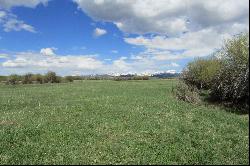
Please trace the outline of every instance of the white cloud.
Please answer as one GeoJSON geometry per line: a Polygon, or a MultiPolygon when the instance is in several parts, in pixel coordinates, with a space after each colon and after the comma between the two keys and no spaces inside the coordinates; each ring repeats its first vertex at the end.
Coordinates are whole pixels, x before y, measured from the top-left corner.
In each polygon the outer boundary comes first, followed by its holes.
{"type": "Polygon", "coordinates": [[[2,53],[0,53],[0,59],[4,59],[8,58],[8,54],[2,53]]]}
{"type": "Polygon", "coordinates": [[[130,44],[140,46],[142,46],[147,50],[139,54],[143,55],[147,55],[152,56],[153,59],[158,60],[176,60],[180,59],[207,56],[211,54],[222,47],[224,41],[232,36],[238,32],[244,31],[248,31],[248,28],[243,26],[242,27],[237,24],[233,24],[224,31],[219,31],[215,28],[210,28],[204,29],[194,32],[189,32],[177,37],[171,37],[159,36],[148,37],[140,36],[132,38],[124,38],[124,41],[130,44]]]}
{"type": "Polygon", "coordinates": [[[117,50],[111,50],[112,53],[117,54],[120,52],[117,50]]]}
{"type": "Polygon", "coordinates": [[[16,31],[21,31],[23,30],[28,31],[34,33],[36,33],[36,31],[34,27],[25,23],[24,21],[20,20],[17,19],[17,16],[7,11],[1,11],[0,9],[0,25],[1,23],[3,27],[5,32],[16,31]]]}
{"type": "Polygon", "coordinates": [[[96,28],[93,33],[93,34],[95,37],[99,37],[108,33],[107,32],[105,29],[97,28],[96,28]]]}
{"type": "Polygon", "coordinates": [[[7,15],[5,11],[0,11],[0,22],[5,16],[6,18],[6,14],[7,15]]]}
{"type": "Polygon", "coordinates": [[[54,50],[57,50],[57,48],[53,48],[55,47],[51,48],[42,48],[40,51],[41,54],[47,56],[51,56],[55,55],[54,50]]]}
{"type": "Polygon", "coordinates": [[[37,6],[37,5],[41,3],[41,4],[45,5],[47,4],[49,0],[0,0],[0,10],[1,8],[8,9],[9,9],[13,7],[20,6],[28,7],[33,8],[37,6]]]}
{"type": "Polygon", "coordinates": [[[134,59],[127,57],[121,57],[114,60],[110,59],[98,60],[98,57],[93,55],[56,55],[44,56],[44,54],[36,52],[19,52],[9,56],[2,62],[0,62],[0,74],[13,74],[11,73],[23,74],[28,72],[37,73],[44,73],[50,70],[54,71],[61,75],[75,75],[76,73],[84,75],[87,74],[102,74],[121,73],[119,74],[136,73],[140,74],[145,73],[154,73],[158,71],[164,71],[176,69],[180,70],[179,65],[175,62],[168,61],[163,63],[159,61],[153,59],[149,57],[144,57],[140,59],[134,59]]]}
{"type": "Polygon", "coordinates": [[[155,33],[173,35],[180,34],[185,31],[194,31],[199,29],[232,23],[247,23],[249,16],[249,0],[243,0],[238,1],[234,0],[226,0],[228,1],[220,0],[173,0],[123,0],[74,0],[83,11],[96,20],[112,22],[122,31],[128,33],[142,34],[149,33],[155,33]]]}
{"type": "Polygon", "coordinates": [[[33,8],[40,4],[46,5],[47,4],[49,0],[0,0],[0,24],[2,24],[5,32],[16,31],[20,31],[24,30],[29,32],[36,33],[36,31],[34,27],[28,24],[27,24],[23,21],[18,19],[16,15],[12,14],[11,10],[9,10],[13,7],[17,7],[20,6],[33,8]]]}
{"type": "Polygon", "coordinates": [[[8,20],[3,24],[4,30],[4,31],[8,32],[13,31],[19,31],[23,30],[28,31],[34,33],[36,33],[35,28],[30,25],[26,24],[22,21],[18,20],[14,18],[12,18],[8,20]]]}
{"type": "MultiPolygon", "coordinates": [[[[141,46],[146,49],[137,55],[133,55],[129,58],[135,62],[149,61],[148,64],[143,65],[149,65],[151,61],[165,61],[180,60],[186,58],[191,58],[204,56],[208,56],[221,47],[224,40],[230,38],[231,36],[241,32],[249,31],[249,0],[243,0],[238,1],[234,0],[174,0],[123,0],[74,0],[78,5],[81,10],[97,21],[112,22],[126,35],[134,34],[141,35],[136,37],[124,37],[125,42],[135,46],[141,46]],[[151,38],[146,36],[146,34],[152,34],[151,38]]],[[[120,63],[125,68],[126,63],[120,59],[115,63],[120,63]]],[[[126,65],[127,70],[131,63],[127,67],[126,65]]]]}
{"type": "Polygon", "coordinates": [[[45,72],[49,70],[52,70],[57,72],[61,74],[72,74],[73,71],[82,71],[86,73],[90,73],[102,68],[103,67],[103,63],[92,56],[84,55],[75,56],[75,55],[62,56],[53,54],[53,55],[48,56],[44,56],[44,54],[35,52],[20,52],[13,55],[11,59],[8,59],[0,64],[0,69],[2,65],[3,70],[9,70],[17,72],[15,73],[36,72],[45,72]]]}

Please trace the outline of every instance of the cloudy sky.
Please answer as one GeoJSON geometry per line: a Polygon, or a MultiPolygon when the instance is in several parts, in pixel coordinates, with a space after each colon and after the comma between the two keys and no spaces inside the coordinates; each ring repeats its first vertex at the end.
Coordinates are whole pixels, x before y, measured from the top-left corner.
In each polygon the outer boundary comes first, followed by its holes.
{"type": "Polygon", "coordinates": [[[151,73],[168,71],[175,72],[180,72],[187,63],[197,57],[205,57],[212,54],[222,46],[223,41],[239,33],[249,31],[249,0],[0,0],[0,75],[7,75],[13,73],[21,74],[29,72],[38,73],[43,73],[49,70],[55,71],[61,75],[107,74],[118,73],[151,73]]]}

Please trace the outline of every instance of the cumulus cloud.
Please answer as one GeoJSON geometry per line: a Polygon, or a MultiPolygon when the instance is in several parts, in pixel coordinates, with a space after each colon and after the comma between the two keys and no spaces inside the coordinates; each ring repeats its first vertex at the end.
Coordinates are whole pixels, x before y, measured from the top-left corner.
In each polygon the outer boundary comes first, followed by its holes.
{"type": "Polygon", "coordinates": [[[99,37],[104,35],[108,33],[107,32],[105,29],[97,28],[96,28],[93,33],[93,34],[95,37],[99,37]]]}
{"type": "Polygon", "coordinates": [[[77,73],[81,75],[92,74],[111,74],[118,73],[123,74],[132,73],[136,73],[140,74],[145,73],[154,73],[158,71],[166,71],[175,69],[180,70],[179,65],[175,62],[160,62],[149,57],[145,57],[141,59],[133,59],[129,57],[121,57],[117,59],[113,60],[109,59],[99,60],[97,56],[91,55],[56,55],[44,56],[44,54],[36,52],[19,52],[10,56],[6,54],[7,58],[2,62],[0,62],[0,74],[13,74],[11,73],[23,74],[28,72],[39,73],[44,73],[50,70],[54,71],[61,75],[74,75],[77,73]]]}
{"type": "Polygon", "coordinates": [[[53,47],[51,48],[42,48],[40,51],[41,54],[47,56],[51,56],[55,55],[54,50],[56,50],[58,49],[53,47]]]}
{"type": "MultiPolygon", "coordinates": [[[[102,68],[103,65],[102,62],[96,59],[91,56],[85,55],[73,56],[75,55],[69,55],[65,56],[61,55],[55,55],[55,54],[48,56],[44,56],[43,51],[40,52],[42,53],[32,52],[21,52],[17,53],[14,55],[12,55],[12,58],[8,59],[0,64],[1,67],[2,65],[3,70],[10,69],[19,73],[32,72],[45,72],[49,70],[52,70],[62,74],[69,73],[67,74],[72,74],[73,71],[78,71],[76,70],[87,72],[94,71],[98,69],[102,68]]],[[[44,49],[44,50],[46,54],[49,49],[44,49]]]]}
{"type": "Polygon", "coordinates": [[[248,21],[249,7],[249,0],[243,0],[238,1],[232,0],[208,0],[204,1],[198,0],[138,0],[131,0],[74,0],[83,11],[96,20],[112,22],[123,32],[139,34],[151,33],[155,33],[173,35],[180,34],[187,31],[193,31],[198,28],[200,29],[234,22],[242,23],[242,22],[246,23],[248,21]]]}
{"type": "MultiPolygon", "coordinates": [[[[133,36],[129,34],[134,34],[133,37],[126,37],[123,39],[126,43],[137,46],[141,46],[146,49],[139,54],[131,56],[132,60],[140,61],[144,59],[157,61],[178,60],[186,58],[192,58],[196,57],[207,56],[211,54],[221,47],[224,40],[229,38],[238,33],[249,31],[249,0],[243,0],[238,1],[232,0],[175,0],[121,0],[74,0],[78,5],[81,10],[97,21],[104,21],[113,23],[123,32],[129,36],[133,36]],[[153,34],[150,38],[147,34],[153,34]]],[[[116,62],[120,62],[122,67],[126,64],[120,60],[116,62]]]]}
{"type": "Polygon", "coordinates": [[[41,3],[41,4],[45,5],[47,4],[49,0],[0,0],[0,8],[7,9],[9,9],[13,7],[20,6],[28,7],[33,8],[37,6],[37,5],[41,3]]]}

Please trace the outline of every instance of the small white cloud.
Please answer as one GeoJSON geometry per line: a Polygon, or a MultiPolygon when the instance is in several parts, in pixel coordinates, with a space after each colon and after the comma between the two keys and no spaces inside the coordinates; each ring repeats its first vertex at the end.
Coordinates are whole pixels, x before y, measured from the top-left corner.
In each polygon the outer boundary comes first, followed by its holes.
{"type": "Polygon", "coordinates": [[[108,33],[107,32],[105,29],[97,28],[96,28],[93,33],[93,34],[95,37],[99,37],[104,35],[108,33]]]}
{"type": "Polygon", "coordinates": [[[8,54],[6,54],[2,53],[2,55],[0,52],[0,59],[4,59],[8,58],[8,54]]]}
{"type": "Polygon", "coordinates": [[[170,65],[170,66],[175,67],[179,67],[180,65],[176,63],[172,62],[170,65]]]}
{"type": "Polygon", "coordinates": [[[73,48],[72,46],[72,50],[86,50],[88,48],[84,46],[74,46],[73,48]]]}
{"type": "Polygon", "coordinates": [[[105,59],[103,60],[105,61],[112,61],[112,59],[107,58],[105,59]]]}
{"type": "Polygon", "coordinates": [[[2,18],[3,19],[5,16],[6,18],[6,14],[7,15],[5,11],[0,11],[0,22],[2,18]]]}
{"type": "Polygon", "coordinates": [[[119,52],[116,50],[111,50],[112,53],[117,54],[119,52]]]}
{"type": "Polygon", "coordinates": [[[42,48],[40,51],[41,54],[47,56],[51,56],[55,55],[54,50],[56,50],[56,48],[42,48]]]}

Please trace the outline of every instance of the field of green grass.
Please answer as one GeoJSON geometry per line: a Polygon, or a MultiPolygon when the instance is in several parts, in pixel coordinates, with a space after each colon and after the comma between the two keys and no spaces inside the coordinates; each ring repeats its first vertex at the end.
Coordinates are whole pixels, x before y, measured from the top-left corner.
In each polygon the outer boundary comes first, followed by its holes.
{"type": "Polygon", "coordinates": [[[176,81],[170,80],[151,80],[149,81],[87,81],[63,84],[25,85],[9,86],[0,84],[0,164],[249,164],[249,119],[248,115],[239,115],[225,111],[221,108],[213,106],[197,106],[176,100],[170,92],[176,81]]]}

